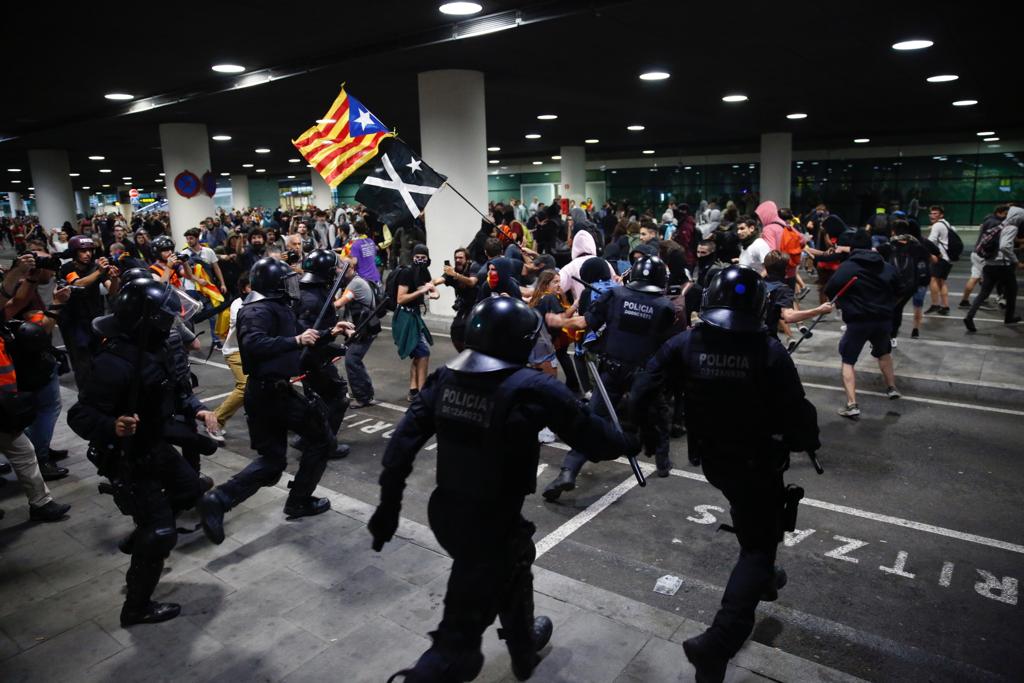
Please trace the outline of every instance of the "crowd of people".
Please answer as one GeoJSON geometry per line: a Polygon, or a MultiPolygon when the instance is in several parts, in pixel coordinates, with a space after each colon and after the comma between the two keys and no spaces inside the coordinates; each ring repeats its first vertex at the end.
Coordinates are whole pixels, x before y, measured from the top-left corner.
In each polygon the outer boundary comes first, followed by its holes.
{"type": "MultiPolygon", "coordinates": [[[[560,436],[572,447],[542,496],[552,503],[574,488],[583,464],[635,450],[654,457],[656,475],[670,475],[669,440],[688,433],[689,456],[729,498],[742,497],[708,454],[752,447],[746,434],[723,445],[709,429],[722,418],[711,409],[725,398],[696,380],[758,383],[767,367],[787,405],[803,410],[803,393],[788,355],[811,333],[803,323],[841,313],[843,334],[839,345],[846,402],[839,415],[859,418],[854,365],[868,343],[885,380],[889,399],[899,399],[892,357],[907,302],[914,304],[912,339],[920,336],[925,314],[949,315],[947,278],[965,246],[939,205],[930,207],[927,235],[914,216],[892,207],[862,226],[850,226],[822,204],[800,215],[769,200],[747,207],[703,201],[697,210],[672,201],[662,210],[558,198],[551,203],[493,203],[477,231],[438,268],[433,265],[422,218],[393,230],[361,206],[326,209],[221,211],[174,237],[165,213],[98,214],[49,230],[32,217],[0,220],[0,244],[6,237],[18,255],[2,276],[3,335],[0,347],[0,450],[28,497],[30,519],[51,522],[68,518],[70,506],[54,500],[45,483],[67,476],[66,452],[50,445],[61,411],[60,376],[72,372],[80,398],[67,414],[72,429],[90,443],[89,458],[108,481],[117,506],[135,519],[136,530],[120,544],[132,558],[122,624],[153,623],[177,616],[178,606],[150,600],[166,557],[174,546],[177,513],[198,505],[204,531],[215,544],[224,540],[226,513],[262,487],[274,484],[285,470],[288,432],[303,455],[284,510],[288,516],[317,515],[329,509],[329,501],[312,495],[329,460],[345,458],[352,449],[336,440],[347,409],[371,407],[378,399],[364,359],[382,331],[381,318],[390,310],[392,339],[399,359],[410,359],[407,428],[397,430],[385,458],[381,506],[371,527],[377,550],[393,535],[404,479],[435,415],[482,421],[483,386],[460,377],[527,366],[538,371],[508,386],[529,387],[553,418],[525,417],[531,450],[560,436]],[[201,473],[201,457],[223,445],[227,425],[244,406],[255,460],[220,486],[201,473]],[[206,406],[197,394],[189,363],[208,333],[207,352],[219,350],[232,373],[235,388],[218,406],[206,406]],[[425,314],[444,286],[455,293],[449,337],[460,356],[446,369],[430,374],[432,337],[425,314]],[[571,421],[580,400],[590,400],[589,415],[607,419],[617,404],[639,435],[635,444],[602,423],[571,421]],[[766,332],[767,346],[758,351],[714,330],[743,335],[766,332]],[[816,305],[806,302],[812,277],[818,289],[816,305]],[[502,343],[523,353],[503,361],[502,343]],[[520,325],[499,334],[502,319],[520,325]]],[[[959,303],[969,333],[979,308],[1003,306],[1006,324],[1015,324],[1022,207],[998,206],[982,225],[970,255],[971,277],[959,303]]],[[[754,606],[786,580],[773,566],[778,529],[753,524],[746,539],[737,520],[741,546],[768,551],[736,566],[746,584],[701,641],[688,645],[690,659],[717,671],[749,635],[754,606]]],[[[479,632],[489,624],[457,612],[483,597],[477,589],[446,605],[447,637],[425,667],[461,648],[479,648],[479,632]]],[[[508,645],[522,671],[550,636],[550,623],[534,622],[531,603],[523,637],[508,645]]],[[[816,419],[801,420],[805,440],[790,450],[816,449],[816,419]]],[[[477,552],[461,549],[454,537],[456,565],[484,562],[477,552]]],[[[782,475],[772,488],[754,491],[756,501],[776,500],[782,475]]],[[[529,536],[518,526],[509,533],[526,557],[529,536]]],[[[452,498],[439,504],[450,514],[466,513],[464,503],[452,498]]],[[[438,451],[456,452],[470,442],[456,439],[438,451]]],[[[517,482],[514,499],[533,491],[517,482]]],[[[524,398],[509,388],[508,406],[524,398]]]]}

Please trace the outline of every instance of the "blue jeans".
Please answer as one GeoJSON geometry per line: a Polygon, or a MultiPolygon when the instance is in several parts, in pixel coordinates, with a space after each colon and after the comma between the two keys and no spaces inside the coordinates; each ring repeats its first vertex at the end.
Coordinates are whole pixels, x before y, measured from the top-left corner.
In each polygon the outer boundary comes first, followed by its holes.
{"type": "Polygon", "coordinates": [[[39,462],[48,462],[50,443],[56,424],[61,412],[60,381],[55,369],[47,384],[38,390],[30,394],[32,398],[36,412],[34,422],[24,430],[35,450],[39,462]]]}
{"type": "Polygon", "coordinates": [[[376,336],[364,341],[353,342],[348,344],[344,362],[349,384],[353,398],[360,402],[366,402],[374,399],[374,388],[364,363],[364,357],[369,350],[376,336]]]}

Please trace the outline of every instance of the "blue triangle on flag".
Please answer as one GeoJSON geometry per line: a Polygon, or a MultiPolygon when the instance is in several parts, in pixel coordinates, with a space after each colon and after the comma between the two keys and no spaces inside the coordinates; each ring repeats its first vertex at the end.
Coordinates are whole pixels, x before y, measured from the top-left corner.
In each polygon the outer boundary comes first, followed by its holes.
{"type": "Polygon", "coordinates": [[[348,98],[349,112],[349,136],[354,137],[384,132],[390,132],[365,106],[349,94],[348,98]]]}

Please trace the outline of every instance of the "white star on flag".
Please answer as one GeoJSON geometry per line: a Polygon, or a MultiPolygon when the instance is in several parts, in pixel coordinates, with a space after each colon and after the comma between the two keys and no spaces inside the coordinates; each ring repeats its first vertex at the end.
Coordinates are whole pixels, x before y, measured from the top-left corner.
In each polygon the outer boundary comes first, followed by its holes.
{"type": "Polygon", "coordinates": [[[422,212],[416,204],[411,193],[426,195],[434,195],[440,188],[429,186],[424,186],[404,183],[395,169],[387,154],[381,156],[383,166],[390,180],[384,180],[375,176],[369,176],[364,180],[364,184],[395,190],[399,193],[412,216],[417,216],[422,212]]]}
{"type": "Polygon", "coordinates": [[[410,168],[412,173],[415,173],[421,170],[420,168],[422,163],[421,161],[414,158],[411,158],[410,164],[405,165],[410,168]]]}
{"type": "Polygon", "coordinates": [[[363,129],[370,125],[373,125],[373,121],[368,111],[366,110],[360,110],[360,114],[355,120],[355,122],[360,124],[363,129]]]}

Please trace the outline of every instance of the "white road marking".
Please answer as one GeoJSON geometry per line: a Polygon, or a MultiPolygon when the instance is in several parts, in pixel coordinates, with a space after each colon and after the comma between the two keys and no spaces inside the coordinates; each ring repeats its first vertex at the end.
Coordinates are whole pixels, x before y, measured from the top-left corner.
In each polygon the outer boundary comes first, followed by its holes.
{"type": "Polygon", "coordinates": [[[879,566],[879,570],[888,573],[911,579],[915,578],[916,574],[904,571],[909,554],[905,551],[899,551],[893,567],[879,566]]]}
{"type": "Polygon", "coordinates": [[[847,556],[849,552],[868,545],[866,542],[856,539],[835,535],[833,538],[844,543],[840,547],[825,553],[825,556],[830,557],[852,563],[859,563],[859,559],[847,556]]]}
{"type": "Polygon", "coordinates": [[[999,578],[987,571],[980,569],[975,569],[986,581],[975,583],[975,589],[978,594],[1009,605],[1016,605],[1018,598],[1018,579],[1011,577],[1005,577],[999,578]]]}
{"type": "Polygon", "coordinates": [[[943,565],[940,576],[939,585],[943,587],[948,587],[951,585],[951,581],[954,568],[954,563],[946,561],[943,565]]]}
{"type": "Polygon", "coordinates": [[[234,392],[230,391],[225,393],[219,394],[212,396],[206,396],[198,395],[201,401],[205,402],[225,398],[234,392]]]}
{"type": "Polygon", "coordinates": [[[193,362],[224,369],[230,369],[228,365],[221,363],[200,358],[194,356],[190,356],[189,361],[193,362]]]}
{"type": "MultiPolygon", "coordinates": [[[[431,330],[430,332],[431,336],[437,336],[451,339],[450,338],[450,335],[445,333],[440,332],[436,332],[431,330]]],[[[382,330],[386,330],[390,331],[392,328],[388,326],[382,326],[382,330]]]]}
{"type": "Polygon", "coordinates": [[[536,544],[536,557],[540,557],[592,519],[605,509],[611,505],[637,485],[636,478],[631,475],[629,477],[582,511],[555,529],[536,544]]]}
{"type": "MultiPolygon", "coordinates": [[[[903,395],[900,401],[907,401],[982,411],[1019,416],[1024,416],[1024,411],[942,400],[903,395]]],[[[802,386],[832,391],[842,392],[844,388],[835,386],[804,382],[802,386]]],[[[858,389],[859,394],[869,395],[888,398],[883,392],[869,391],[858,389]]]]}

